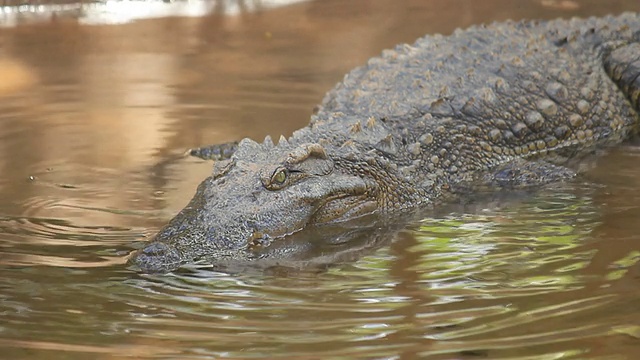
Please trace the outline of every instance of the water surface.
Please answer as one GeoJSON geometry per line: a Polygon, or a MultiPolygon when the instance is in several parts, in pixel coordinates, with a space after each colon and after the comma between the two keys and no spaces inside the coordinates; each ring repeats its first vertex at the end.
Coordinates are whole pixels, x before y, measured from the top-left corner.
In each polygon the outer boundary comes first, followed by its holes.
{"type": "Polygon", "coordinates": [[[195,268],[164,275],[136,275],[123,265],[127,255],[146,240],[190,200],[197,184],[210,172],[211,164],[193,159],[167,161],[191,147],[242,138],[287,135],[306,124],[313,107],[348,70],[396,43],[409,42],[426,33],[449,33],[455,28],[493,20],[601,15],[640,9],[638,1],[510,1],[326,0],[259,6],[259,2],[198,2],[196,10],[177,7],[136,15],[113,2],[58,8],[3,8],[0,18],[0,244],[0,348],[5,359],[202,359],[225,358],[319,359],[637,359],[640,352],[640,147],[632,142],[609,153],[575,183],[553,186],[517,200],[495,201],[438,212],[404,230],[394,232],[386,244],[330,268],[286,272],[243,271],[227,273],[195,268]]]}

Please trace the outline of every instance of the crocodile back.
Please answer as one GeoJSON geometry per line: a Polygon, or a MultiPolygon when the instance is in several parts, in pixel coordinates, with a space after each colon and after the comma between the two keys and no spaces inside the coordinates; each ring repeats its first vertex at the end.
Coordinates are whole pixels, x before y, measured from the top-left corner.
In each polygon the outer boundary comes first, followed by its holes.
{"type": "MultiPolygon", "coordinates": [[[[506,22],[460,30],[449,36],[426,36],[409,45],[402,45],[386,52],[345,76],[344,80],[326,95],[315,121],[325,119],[338,112],[354,117],[379,119],[394,131],[396,144],[405,144],[403,156],[419,162],[419,166],[433,172],[448,173],[457,178],[522,157],[542,157],[560,162],[596,145],[619,142],[633,132],[638,121],[637,112],[605,68],[606,49],[613,44],[627,44],[639,41],[640,15],[628,13],[615,17],[562,20],[543,22],[506,22]]],[[[637,86],[638,78],[630,78],[637,86]]]]}
{"type": "Polygon", "coordinates": [[[640,41],[627,44],[611,44],[614,48],[605,50],[604,61],[605,69],[621,90],[625,93],[635,109],[640,111],[640,41]]]}

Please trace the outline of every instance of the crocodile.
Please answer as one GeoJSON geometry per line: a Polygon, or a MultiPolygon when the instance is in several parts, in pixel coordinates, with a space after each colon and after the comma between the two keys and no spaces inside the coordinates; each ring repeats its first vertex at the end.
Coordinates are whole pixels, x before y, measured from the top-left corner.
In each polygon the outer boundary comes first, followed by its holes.
{"type": "Polygon", "coordinates": [[[313,113],[309,125],[274,143],[268,135],[262,143],[248,139],[190,150],[192,155],[214,161],[212,174],[199,185],[193,199],[142,248],[134,252],[129,261],[143,272],[167,272],[198,261],[247,262],[288,256],[287,239],[308,229],[345,223],[368,216],[395,219],[418,208],[427,208],[473,195],[477,191],[508,191],[568,180],[576,177],[581,159],[626,140],[636,133],[640,110],[640,14],[626,13],[617,16],[495,23],[475,26],[446,35],[428,35],[411,44],[398,45],[350,72],[325,97],[313,113]]]}

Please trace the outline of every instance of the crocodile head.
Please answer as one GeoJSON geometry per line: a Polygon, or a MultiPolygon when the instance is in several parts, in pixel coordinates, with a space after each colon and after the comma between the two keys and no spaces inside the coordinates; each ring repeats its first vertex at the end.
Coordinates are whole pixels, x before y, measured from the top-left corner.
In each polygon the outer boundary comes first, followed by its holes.
{"type": "Polygon", "coordinates": [[[341,161],[329,155],[324,147],[317,143],[291,144],[282,140],[276,147],[269,141],[262,145],[245,138],[230,159],[216,162],[212,174],[201,183],[189,204],[164,227],[145,247],[134,254],[130,261],[142,270],[148,272],[164,272],[173,270],[184,264],[205,258],[223,261],[259,259],[272,244],[311,225],[339,222],[375,212],[378,206],[375,197],[375,182],[362,176],[352,174],[337,164],[341,161]]]}

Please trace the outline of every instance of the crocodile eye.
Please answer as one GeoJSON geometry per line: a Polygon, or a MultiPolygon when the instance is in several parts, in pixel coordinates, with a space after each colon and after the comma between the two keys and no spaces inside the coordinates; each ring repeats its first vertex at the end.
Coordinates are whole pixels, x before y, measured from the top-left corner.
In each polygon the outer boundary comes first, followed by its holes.
{"type": "Polygon", "coordinates": [[[283,185],[287,178],[287,170],[282,168],[281,169],[277,169],[273,174],[271,178],[271,183],[277,185],[283,185]]]}
{"type": "Polygon", "coordinates": [[[266,175],[269,173],[264,173],[261,176],[261,180],[264,187],[269,190],[278,190],[283,188],[288,185],[291,181],[290,175],[297,172],[294,170],[290,171],[290,170],[284,167],[278,167],[270,175],[266,175]]]}

